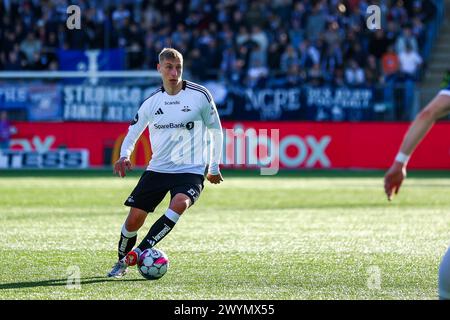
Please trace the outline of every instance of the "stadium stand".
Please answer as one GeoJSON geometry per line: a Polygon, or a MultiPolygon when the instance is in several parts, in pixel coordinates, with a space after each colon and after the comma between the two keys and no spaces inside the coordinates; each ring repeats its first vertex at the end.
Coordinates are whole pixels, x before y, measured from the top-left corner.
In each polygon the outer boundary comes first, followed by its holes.
{"type": "Polygon", "coordinates": [[[418,99],[414,99],[417,81],[422,79],[442,20],[442,1],[416,0],[412,1],[390,0],[367,1],[363,0],[268,0],[252,1],[170,0],[110,1],[88,0],[72,2],[81,8],[83,27],[79,30],[69,30],[66,26],[68,1],[63,0],[31,1],[2,1],[1,6],[0,33],[0,71],[62,70],[58,54],[63,50],[120,49],[125,52],[124,70],[154,70],[160,50],[165,47],[174,47],[185,54],[185,73],[195,82],[218,81],[228,88],[251,88],[307,86],[342,86],[357,88],[369,85],[380,88],[377,95],[386,98],[387,109],[392,111],[380,120],[409,120],[416,111],[418,99]],[[366,27],[367,7],[373,4],[379,5],[382,11],[382,29],[370,30],[366,27]],[[416,105],[405,110],[391,107],[390,98],[396,105],[409,106],[416,105]]]}

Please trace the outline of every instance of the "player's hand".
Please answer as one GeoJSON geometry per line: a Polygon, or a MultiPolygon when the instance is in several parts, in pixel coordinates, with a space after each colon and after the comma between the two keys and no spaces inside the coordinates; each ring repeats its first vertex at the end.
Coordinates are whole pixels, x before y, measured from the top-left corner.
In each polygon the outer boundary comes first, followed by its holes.
{"type": "Polygon", "coordinates": [[[126,157],[123,157],[121,158],[115,162],[114,167],[114,171],[113,169],[114,174],[118,174],[121,177],[125,177],[126,175],[126,170],[132,170],[132,165],[130,160],[126,157]]]}
{"type": "Polygon", "coordinates": [[[207,178],[208,181],[213,184],[220,184],[221,181],[223,181],[223,178],[220,172],[216,175],[215,175],[208,173],[206,178],[207,178]]]}
{"type": "Polygon", "coordinates": [[[388,171],[386,172],[384,180],[384,186],[385,192],[389,201],[392,201],[393,195],[398,193],[400,189],[401,185],[403,181],[406,177],[406,166],[399,162],[394,162],[388,171]]]}

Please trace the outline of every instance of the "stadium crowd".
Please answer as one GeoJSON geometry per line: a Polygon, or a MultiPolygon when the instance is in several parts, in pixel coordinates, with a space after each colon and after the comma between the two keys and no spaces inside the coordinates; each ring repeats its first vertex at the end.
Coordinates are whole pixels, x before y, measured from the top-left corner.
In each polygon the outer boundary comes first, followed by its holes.
{"type": "Polygon", "coordinates": [[[89,49],[122,48],[126,50],[128,70],[155,69],[158,54],[163,47],[177,47],[185,56],[185,66],[195,80],[219,79],[230,85],[245,85],[251,87],[267,84],[294,85],[307,83],[312,85],[331,84],[355,86],[366,84],[378,84],[405,78],[415,80],[423,62],[420,53],[427,39],[426,24],[434,17],[435,9],[431,0],[380,0],[376,1],[356,0],[264,0],[252,1],[230,0],[147,0],[131,1],[69,0],[25,1],[5,0],[1,2],[0,33],[0,70],[58,70],[58,49],[89,49]],[[366,9],[369,4],[378,4],[382,10],[382,28],[371,32],[366,26],[366,9]],[[81,30],[70,30],[66,27],[67,7],[71,4],[76,4],[82,9],[81,30]]]}

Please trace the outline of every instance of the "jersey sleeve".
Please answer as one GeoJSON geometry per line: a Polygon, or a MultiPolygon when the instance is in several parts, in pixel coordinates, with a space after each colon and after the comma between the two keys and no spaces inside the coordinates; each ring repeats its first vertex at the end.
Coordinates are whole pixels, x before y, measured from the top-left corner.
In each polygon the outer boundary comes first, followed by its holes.
{"type": "Polygon", "coordinates": [[[222,128],[220,120],[216,106],[213,99],[211,97],[210,101],[205,101],[202,111],[202,116],[204,123],[208,129],[210,140],[210,157],[208,173],[215,175],[219,174],[219,165],[221,160],[223,147],[223,135],[222,128]]]}
{"type": "Polygon", "coordinates": [[[136,143],[142,133],[148,125],[151,120],[149,109],[150,107],[149,103],[146,100],[140,107],[131,123],[130,123],[127,134],[125,138],[122,143],[120,154],[120,157],[130,157],[134,149],[136,143]]]}

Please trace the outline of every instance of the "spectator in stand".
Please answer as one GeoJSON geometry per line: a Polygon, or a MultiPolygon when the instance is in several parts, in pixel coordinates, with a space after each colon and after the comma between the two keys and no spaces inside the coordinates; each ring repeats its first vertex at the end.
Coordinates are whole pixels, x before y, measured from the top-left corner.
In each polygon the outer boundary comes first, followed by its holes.
{"type": "Polygon", "coordinates": [[[406,78],[416,81],[417,79],[419,69],[423,62],[421,57],[414,49],[411,43],[407,43],[404,52],[399,53],[400,69],[401,71],[406,78]]]}
{"type": "Polygon", "coordinates": [[[125,24],[127,20],[129,21],[131,15],[129,10],[125,8],[126,7],[122,4],[119,4],[119,5],[116,10],[113,11],[112,15],[112,19],[114,23],[118,25],[118,27],[125,27],[125,24]]]}
{"type": "Polygon", "coordinates": [[[338,87],[345,86],[345,75],[342,66],[338,66],[334,71],[334,73],[332,79],[331,85],[334,86],[338,87]]]}
{"type": "Polygon", "coordinates": [[[332,82],[333,80],[334,72],[336,68],[340,67],[343,63],[343,54],[340,46],[339,43],[335,43],[329,45],[326,53],[322,60],[322,68],[324,71],[327,82],[332,82]]]}
{"type": "Polygon", "coordinates": [[[309,40],[313,41],[319,38],[320,35],[325,31],[326,25],[326,16],[323,9],[323,1],[317,1],[313,6],[311,12],[308,14],[306,24],[306,36],[309,40]]]}
{"type": "Polygon", "coordinates": [[[294,47],[298,47],[300,44],[304,39],[304,33],[303,29],[300,24],[301,23],[296,20],[295,19],[292,23],[292,27],[289,31],[289,37],[291,41],[291,43],[294,47]]]}
{"type": "Polygon", "coordinates": [[[283,53],[282,50],[281,46],[276,42],[272,42],[269,47],[268,52],[267,58],[268,62],[268,66],[270,70],[276,70],[280,69],[281,57],[283,53]]]}
{"type": "Polygon", "coordinates": [[[365,76],[364,71],[358,64],[355,60],[350,60],[348,63],[347,67],[345,69],[345,81],[347,85],[352,86],[359,86],[364,84],[365,82],[365,76]]]}
{"type": "Polygon", "coordinates": [[[259,87],[263,87],[267,79],[268,75],[269,74],[268,69],[263,63],[261,60],[258,59],[253,62],[253,65],[249,67],[247,75],[247,86],[251,88],[259,87]]]}
{"type": "Polygon", "coordinates": [[[335,45],[336,45],[340,46],[343,38],[342,31],[343,30],[339,29],[339,25],[337,22],[333,22],[328,24],[328,28],[327,29],[324,33],[324,38],[327,46],[329,47],[335,45]]]}
{"type": "Polygon", "coordinates": [[[390,119],[393,120],[394,118],[394,112],[393,108],[394,104],[394,92],[395,86],[400,68],[400,62],[398,56],[395,51],[393,45],[388,47],[387,52],[383,55],[382,60],[382,73],[384,77],[384,87],[385,85],[384,94],[384,99],[386,103],[390,119]]]}
{"type": "Polygon", "coordinates": [[[197,68],[192,74],[199,75],[203,79],[221,77],[239,83],[255,71],[256,60],[262,60],[262,66],[267,67],[269,78],[280,76],[280,70],[294,79],[294,68],[289,61],[296,60],[300,70],[308,75],[306,83],[310,80],[316,84],[325,81],[329,83],[339,83],[346,78],[343,61],[355,60],[366,72],[366,79],[372,82],[377,74],[372,62],[366,69],[366,60],[369,55],[375,56],[378,71],[388,80],[392,77],[381,67],[386,65],[382,60],[385,56],[392,60],[390,55],[385,55],[387,46],[394,44],[398,54],[405,51],[407,43],[411,43],[414,51],[419,52],[429,40],[426,25],[435,16],[436,8],[431,0],[386,0],[373,2],[365,0],[307,0],[303,1],[281,0],[244,1],[230,0],[216,2],[208,0],[174,1],[103,2],[96,0],[85,0],[78,2],[82,9],[83,30],[68,30],[65,25],[67,17],[67,0],[50,0],[41,2],[33,1],[9,1],[0,4],[0,70],[54,70],[58,68],[56,51],[60,49],[96,49],[124,47],[127,51],[127,69],[153,69],[157,62],[153,57],[165,47],[183,48],[184,52],[190,52],[185,61],[186,73],[191,68],[197,68]],[[365,28],[366,10],[369,4],[379,4],[382,8],[384,29],[369,34],[365,28]],[[18,43],[23,45],[19,54],[14,48],[18,43]],[[337,74],[343,74],[336,82],[333,77],[337,74]]]}
{"type": "Polygon", "coordinates": [[[374,55],[378,60],[382,57],[385,52],[387,47],[390,45],[389,41],[386,37],[384,32],[383,29],[379,29],[373,34],[372,38],[369,43],[369,47],[368,50],[369,54],[374,55]]]}
{"type": "Polygon", "coordinates": [[[415,83],[417,80],[419,73],[420,66],[422,65],[423,61],[421,57],[418,53],[414,51],[412,45],[408,43],[406,46],[405,52],[399,53],[400,69],[401,73],[404,87],[404,101],[403,105],[404,109],[402,113],[404,118],[401,120],[411,120],[415,116],[412,112],[414,94],[415,90],[415,83]]]}
{"type": "Polygon", "coordinates": [[[362,45],[358,42],[354,42],[351,47],[347,50],[345,60],[354,60],[360,65],[361,65],[365,62],[367,55],[367,53],[363,51],[362,45]]]}
{"type": "Polygon", "coordinates": [[[313,86],[321,86],[323,85],[325,81],[325,77],[321,68],[320,64],[314,64],[312,68],[308,70],[308,76],[307,74],[308,83],[312,85],[313,86]]]}
{"type": "Polygon", "coordinates": [[[205,66],[208,70],[208,78],[210,79],[214,79],[216,70],[219,70],[220,68],[223,55],[222,49],[219,46],[218,42],[216,38],[213,38],[208,44],[207,49],[204,51],[206,63],[206,66],[205,66]]]}
{"type": "Polygon", "coordinates": [[[286,72],[290,69],[292,65],[298,65],[299,63],[299,58],[297,52],[294,47],[290,45],[290,46],[287,47],[285,52],[281,55],[280,65],[280,69],[282,72],[286,72]]]}
{"type": "Polygon", "coordinates": [[[300,69],[299,65],[295,64],[293,64],[293,66],[292,64],[284,77],[283,76],[284,82],[283,86],[290,87],[297,87],[301,85],[305,82],[306,78],[306,73],[302,70],[300,69]]]}
{"type": "Polygon", "coordinates": [[[367,62],[365,65],[364,74],[365,72],[365,83],[366,85],[375,86],[379,84],[380,82],[381,76],[380,69],[377,64],[377,60],[375,56],[371,55],[370,54],[367,58],[367,62]]]}
{"type": "Polygon", "coordinates": [[[390,13],[390,19],[402,25],[406,24],[408,21],[408,13],[404,6],[405,1],[401,0],[397,0],[394,6],[391,8],[390,13]]]}
{"type": "Polygon", "coordinates": [[[231,47],[227,47],[223,53],[220,68],[220,79],[222,80],[227,79],[232,70],[237,58],[236,55],[234,48],[230,46],[231,47]]]}
{"type": "Polygon", "coordinates": [[[265,3],[257,1],[253,1],[250,3],[250,7],[245,14],[245,19],[246,23],[250,26],[263,26],[266,20],[267,14],[268,16],[267,8],[265,4],[265,3]]]}
{"type": "Polygon", "coordinates": [[[413,35],[412,30],[410,25],[408,25],[403,28],[402,34],[397,38],[395,45],[397,54],[401,55],[400,54],[406,51],[406,47],[409,45],[412,49],[414,52],[418,52],[418,42],[415,36],[413,35]]]}
{"type": "Polygon", "coordinates": [[[232,67],[231,71],[227,76],[227,81],[230,85],[238,87],[240,87],[244,84],[245,74],[245,64],[244,60],[240,59],[236,59],[232,67]]]}
{"type": "Polygon", "coordinates": [[[426,23],[430,22],[430,20],[434,18],[436,14],[436,8],[434,3],[430,0],[410,0],[405,2],[405,6],[407,10],[410,19],[419,18],[422,23],[426,23]]]}
{"type": "Polygon", "coordinates": [[[395,21],[388,21],[387,23],[387,27],[385,32],[385,36],[388,41],[390,44],[395,43],[396,40],[399,34],[399,24],[395,21]]]}
{"type": "Polygon", "coordinates": [[[392,45],[388,47],[387,52],[383,55],[382,60],[382,70],[386,80],[389,78],[395,78],[400,68],[400,62],[398,56],[395,51],[392,45]]]}
{"type": "Polygon", "coordinates": [[[258,44],[259,48],[264,52],[266,53],[269,45],[268,39],[265,33],[258,25],[254,25],[251,29],[250,39],[254,42],[258,44]]]}
{"type": "Polygon", "coordinates": [[[413,36],[417,39],[418,45],[419,47],[423,47],[425,44],[427,34],[426,33],[426,28],[422,21],[418,17],[414,17],[412,21],[412,28],[411,26],[413,36]]]}
{"type": "Polygon", "coordinates": [[[19,71],[24,69],[27,65],[26,60],[22,59],[19,50],[13,50],[8,53],[6,60],[4,64],[4,70],[9,71],[19,71]]]}
{"type": "Polygon", "coordinates": [[[40,52],[42,48],[42,44],[40,40],[36,38],[35,34],[33,32],[29,32],[31,33],[28,33],[26,39],[20,43],[20,50],[24,53],[28,64],[32,65],[32,62],[33,64],[35,58],[35,54],[40,52]]]}
{"type": "Polygon", "coordinates": [[[200,49],[196,48],[190,52],[190,58],[188,64],[190,70],[195,70],[195,73],[193,73],[193,76],[197,77],[199,81],[200,80],[204,81],[207,77],[207,71],[209,70],[206,70],[205,65],[207,65],[207,62],[204,55],[202,55],[200,49]]]}
{"type": "Polygon", "coordinates": [[[308,16],[305,6],[305,3],[301,2],[295,2],[293,10],[291,14],[291,24],[298,23],[302,29],[304,29],[306,25],[307,16],[308,16]]]}
{"type": "Polygon", "coordinates": [[[267,50],[263,50],[260,45],[259,43],[255,43],[252,48],[249,55],[249,67],[253,67],[256,64],[260,66],[268,67],[267,66],[267,50]]]}

